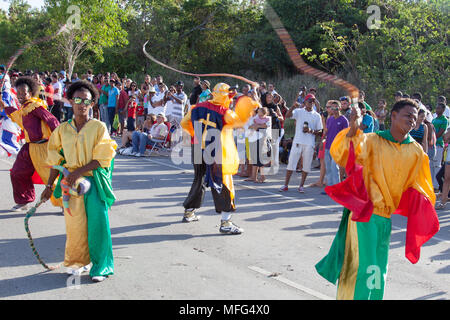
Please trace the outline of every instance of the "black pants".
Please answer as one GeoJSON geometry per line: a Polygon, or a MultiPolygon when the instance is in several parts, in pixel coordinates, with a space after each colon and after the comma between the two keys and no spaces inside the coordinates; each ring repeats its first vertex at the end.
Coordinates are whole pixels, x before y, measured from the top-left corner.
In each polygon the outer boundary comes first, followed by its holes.
{"type": "Polygon", "coordinates": [[[55,100],[53,106],[49,107],[49,111],[56,117],[59,122],[61,122],[62,118],[62,111],[63,105],[64,105],[62,101],[56,100],[55,100]]]}
{"type": "MultiPolygon", "coordinates": [[[[193,160],[194,166],[194,179],[190,190],[187,197],[184,202],[183,205],[185,209],[196,209],[200,208],[203,202],[206,189],[205,182],[205,178],[207,166],[203,159],[201,164],[195,164],[193,160]]],[[[217,213],[226,212],[230,212],[235,211],[234,201],[231,201],[230,192],[227,187],[223,183],[221,192],[219,193],[213,188],[211,188],[215,209],[217,213]]],[[[194,148],[192,148],[192,161],[194,157],[194,148]]]]}
{"type": "MultiPolygon", "coordinates": [[[[439,185],[439,189],[442,193],[443,187],[443,185],[445,177],[445,162],[444,164],[436,175],[436,178],[438,182],[439,185]]],[[[450,192],[449,190],[448,196],[450,197],[450,192]]]]}

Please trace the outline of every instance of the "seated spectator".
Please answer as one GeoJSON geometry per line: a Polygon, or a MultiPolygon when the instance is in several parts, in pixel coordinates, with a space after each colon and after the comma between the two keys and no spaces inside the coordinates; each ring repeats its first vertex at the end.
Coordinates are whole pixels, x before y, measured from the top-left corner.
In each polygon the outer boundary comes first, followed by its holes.
{"type": "Polygon", "coordinates": [[[152,114],[148,114],[146,117],[146,121],[145,119],[142,129],[142,132],[148,133],[152,127],[156,122],[156,115],[152,114]]]}
{"type": "Polygon", "coordinates": [[[131,155],[138,157],[144,156],[146,149],[147,145],[152,146],[156,143],[154,140],[161,140],[165,139],[168,133],[168,129],[165,123],[166,119],[163,114],[158,114],[156,119],[156,123],[153,125],[148,133],[136,131],[133,132],[132,137],[132,145],[133,149],[131,155]]]}

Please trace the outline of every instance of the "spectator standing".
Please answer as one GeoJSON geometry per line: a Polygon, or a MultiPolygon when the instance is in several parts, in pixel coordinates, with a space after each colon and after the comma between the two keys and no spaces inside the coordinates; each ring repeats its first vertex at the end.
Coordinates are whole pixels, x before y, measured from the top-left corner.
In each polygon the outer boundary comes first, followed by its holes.
{"type": "Polygon", "coordinates": [[[416,126],[410,131],[410,135],[421,145],[425,153],[429,152],[428,151],[428,128],[424,123],[426,112],[424,109],[419,109],[417,121],[416,122],[416,126]]]}
{"type": "Polygon", "coordinates": [[[120,129],[118,129],[118,134],[120,137],[123,133],[123,130],[125,126],[125,121],[127,118],[127,114],[125,108],[128,102],[129,98],[129,96],[127,92],[123,86],[119,81],[119,85],[117,86],[120,91],[116,112],[119,116],[120,129]]]}
{"type": "Polygon", "coordinates": [[[320,163],[320,171],[319,180],[311,185],[313,187],[317,187],[321,188],[325,186],[324,182],[326,173],[325,152],[326,137],[327,129],[327,120],[330,115],[331,117],[331,109],[332,105],[331,104],[333,100],[328,100],[325,107],[325,111],[320,113],[324,129],[322,135],[317,154],[317,158],[319,159],[320,163]]]}
{"type": "Polygon", "coordinates": [[[172,119],[175,119],[180,124],[181,120],[186,112],[185,107],[186,107],[187,97],[183,90],[184,85],[182,81],[178,81],[175,86],[176,91],[175,93],[171,92],[168,93],[165,99],[166,102],[170,100],[171,100],[172,104],[172,109],[170,113],[172,119]]]}
{"type": "Polygon", "coordinates": [[[268,114],[268,109],[265,107],[258,109],[256,116],[252,117],[249,124],[249,141],[250,157],[249,161],[252,165],[252,175],[244,181],[251,181],[257,183],[263,183],[265,180],[264,167],[270,164],[270,154],[268,154],[269,150],[268,146],[271,132],[271,118],[268,114]],[[258,173],[261,175],[258,177],[258,173]]]}
{"type": "Polygon", "coordinates": [[[109,131],[111,135],[112,136],[116,134],[116,130],[113,125],[115,116],[117,110],[118,102],[120,94],[120,90],[116,86],[121,84],[120,83],[116,85],[116,80],[115,80],[111,78],[109,84],[110,82],[110,88],[108,92],[108,102],[107,106],[108,116],[108,122],[107,126],[109,131]]]}
{"type": "Polygon", "coordinates": [[[397,91],[394,95],[395,102],[397,102],[402,99],[403,99],[403,93],[401,91],[397,91]]]}
{"type": "Polygon", "coordinates": [[[372,109],[370,105],[366,102],[365,101],[365,92],[362,90],[360,90],[359,93],[359,102],[362,102],[365,106],[366,110],[371,111],[372,111],[372,109]]]}
{"type": "Polygon", "coordinates": [[[54,90],[54,96],[53,94],[54,100],[54,104],[52,109],[51,107],[51,113],[56,117],[59,122],[61,122],[62,118],[62,110],[63,106],[62,97],[62,88],[61,84],[58,80],[58,75],[56,74],[52,74],[52,86],[54,90]]]}
{"type": "Polygon", "coordinates": [[[100,119],[106,124],[106,125],[109,129],[110,123],[109,125],[108,110],[108,93],[111,88],[109,76],[108,78],[106,74],[102,79],[102,86],[100,92],[101,92],[99,100],[100,119]]]}
{"type": "MultiPolygon", "coordinates": [[[[197,100],[194,104],[206,101],[212,98],[212,95],[210,89],[210,84],[208,80],[204,80],[200,83],[202,90],[202,91],[197,100]]],[[[192,103],[191,105],[193,105],[192,103]]]]}
{"type": "Polygon", "coordinates": [[[317,112],[313,110],[313,105],[316,99],[314,95],[308,94],[305,98],[305,108],[300,108],[298,102],[295,102],[293,106],[287,111],[286,116],[287,119],[292,117],[296,122],[296,128],[288,163],[285,180],[285,184],[280,189],[281,192],[288,191],[288,185],[292,174],[296,169],[300,157],[303,157],[303,164],[301,182],[298,190],[300,193],[304,193],[304,184],[308,174],[311,170],[311,165],[314,153],[315,141],[315,136],[322,134],[323,127],[321,117],[317,112]]]}
{"type": "Polygon", "coordinates": [[[385,121],[388,114],[388,111],[386,107],[386,100],[382,99],[380,99],[378,103],[378,107],[375,111],[375,114],[379,122],[379,130],[383,130],[382,131],[386,130],[385,121]]]}
{"type": "Polygon", "coordinates": [[[307,90],[306,86],[302,86],[300,89],[299,93],[297,97],[297,100],[296,100],[301,106],[304,102],[304,100],[307,94],[307,90]]]}
{"type": "Polygon", "coordinates": [[[44,90],[46,95],[46,100],[48,108],[48,110],[52,110],[54,105],[54,101],[53,97],[54,93],[54,89],[52,85],[52,81],[51,78],[48,77],[44,80],[45,88],[44,90]]]}
{"type": "Polygon", "coordinates": [[[443,157],[444,147],[443,136],[448,126],[448,119],[442,114],[445,110],[445,105],[441,103],[436,106],[436,118],[432,122],[436,132],[436,154],[432,162],[433,165],[431,169],[432,180],[434,189],[438,191],[438,183],[436,177],[436,175],[440,170],[443,157]]]}
{"type": "Polygon", "coordinates": [[[341,106],[339,101],[333,100],[331,103],[330,115],[329,116],[326,123],[327,131],[326,129],[325,158],[326,175],[327,185],[332,185],[336,184],[340,182],[339,167],[336,163],[331,156],[330,149],[336,135],[341,131],[349,126],[349,123],[346,117],[342,116],[339,111],[341,106]]]}
{"type": "Polygon", "coordinates": [[[350,107],[351,100],[349,96],[342,96],[344,97],[340,97],[339,100],[341,103],[341,114],[346,117],[347,120],[350,121],[351,108],[350,107]]]}
{"type": "MultiPolygon", "coordinates": [[[[200,77],[196,76],[193,80],[194,87],[189,97],[190,106],[191,105],[195,105],[198,101],[199,97],[201,94],[203,90],[201,85],[201,81],[200,77]]],[[[208,82],[207,82],[208,84],[210,83],[208,82]]]]}
{"type": "Polygon", "coordinates": [[[66,80],[65,83],[63,90],[64,106],[65,120],[66,121],[67,121],[73,118],[73,109],[71,104],[67,98],[67,93],[66,93],[68,88],[71,84],[72,83],[68,80],[66,80]]]}
{"type": "Polygon", "coordinates": [[[360,108],[362,117],[362,121],[360,125],[360,129],[365,133],[369,133],[374,132],[374,121],[373,117],[368,114],[367,111],[366,106],[364,103],[360,102],[358,102],[358,107],[360,108]]]}

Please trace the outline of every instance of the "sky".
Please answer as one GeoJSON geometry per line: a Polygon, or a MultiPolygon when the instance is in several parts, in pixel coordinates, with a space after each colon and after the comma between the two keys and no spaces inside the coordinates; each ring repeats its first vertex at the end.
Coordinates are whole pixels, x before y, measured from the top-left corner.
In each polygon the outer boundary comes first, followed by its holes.
{"type": "MultiPolygon", "coordinates": [[[[39,8],[43,6],[44,2],[44,0],[26,0],[26,2],[30,4],[32,8],[39,8]]],[[[9,6],[9,1],[4,0],[0,0],[0,9],[2,9],[7,10],[9,6]]]]}

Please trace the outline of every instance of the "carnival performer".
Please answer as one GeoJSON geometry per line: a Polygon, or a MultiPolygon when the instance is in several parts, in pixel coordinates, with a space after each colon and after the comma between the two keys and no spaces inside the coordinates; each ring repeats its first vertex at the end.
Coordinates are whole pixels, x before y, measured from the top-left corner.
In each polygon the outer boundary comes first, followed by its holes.
{"type": "Polygon", "coordinates": [[[348,178],[339,184],[327,187],[325,191],[336,201],[345,207],[339,229],[328,254],[315,266],[318,273],[333,284],[338,281],[337,299],[375,300],[382,299],[386,282],[391,228],[391,214],[400,214],[407,217],[405,256],[414,264],[420,259],[420,248],[426,242],[439,230],[439,222],[434,208],[435,198],[432,185],[428,158],[421,147],[408,133],[414,128],[418,115],[418,107],[415,101],[408,99],[397,101],[391,110],[391,130],[365,134],[358,128],[359,112],[356,107],[352,107],[349,128],[342,131],[337,135],[330,149],[331,154],[336,163],[346,168],[348,178]]]}
{"type": "Polygon", "coordinates": [[[61,182],[62,174],[54,191],[49,186],[53,185],[60,172],[52,168],[47,186],[41,195],[41,199],[47,199],[53,194],[57,198],[61,197],[61,185],[64,181],[68,186],[76,187],[81,180],[86,179],[90,182],[90,187],[84,195],[71,195],[69,201],[70,213],[66,209],[65,216],[66,230],[67,234],[64,263],[68,274],[80,274],[85,271],[89,271],[93,282],[100,282],[114,273],[114,266],[111,236],[108,215],[108,210],[115,200],[111,184],[113,161],[117,144],[112,140],[104,123],[98,120],[89,117],[90,110],[96,103],[98,96],[98,92],[93,84],[85,80],[81,80],[72,84],[67,91],[67,97],[73,107],[74,118],[60,125],[51,135],[48,144],[48,155],[47,162],[49,166],[61,165],[71,173],[61,182]]]}
{"type": "Polygon", "coordinates": [[[229,107],[235,93],[230,90],[230,85],[223,83],[219,83],[213,88],[212,99],[192,106],[190,111],[183,119],[181,123],[182,128],[189,133],[192,138],[192,158],[194,169],[194,180],[188,195],[183,204],[185,208],[183,222],[189,222],[198,221],[199,217],[196,213],[202,204],[206,188],[210,186],[215,206],[216,213],[221,214],[221,223],[219,231],[225,234],[241,234],[244,230],[231,221],[231,213],[235,211],[235,195],[232,176],[237,173],[239,162],[237,150],[233,137],[233,128],[243,126],[251,116],[251,112],[260,105],[249,97],[242,97],[232,112],[229,107]]]}
{"type": "MultiPolygon", "coordinates": [[[[15,83],[18,100],[22,107],[19,109],[13,106],[5,106],[4,109],[9,118],[21,127],[25,134],[26,143],[22,147],[19,152],[12,168],[10,177],[12,183],[14,200],[17,204],[11,209],[14,211],[27,211],[30,207],[30,203],[35,200],[35,194],[34,183],[41,183],[48,180],[50,170],[45,163],[47,156],[47,143],[51,133],[59,124],[58,120],[46,109],[45,102],[36,97],[39,93],[39,86],[31,77],[21,77],[15,83]]],[[[58,201],[52,197],[52,203],[56,206],[62,206],[60,201],[58,201]]]]}
{"type": "MultiPolygon", "coordinates": [[[[0,113],[0,130],[1,134],[0,145],[0,156],[6,155],[6,157],[16,156],[20,150],[20,146],[18,142],[20,135],[20,127],[11,120],[8,116],[4,108],[6,107],[17,110],[19,109],[19,103],[16,95],[11,85],[9,78],[6,74],[0,73],[0,82],[4,79],[4,84],[1,90],[0,102],[2,110],[0,113]]],[[[0,66],[0,72],[2,72],[2,67],[4,70],[4,67],[0,66]]]]}

